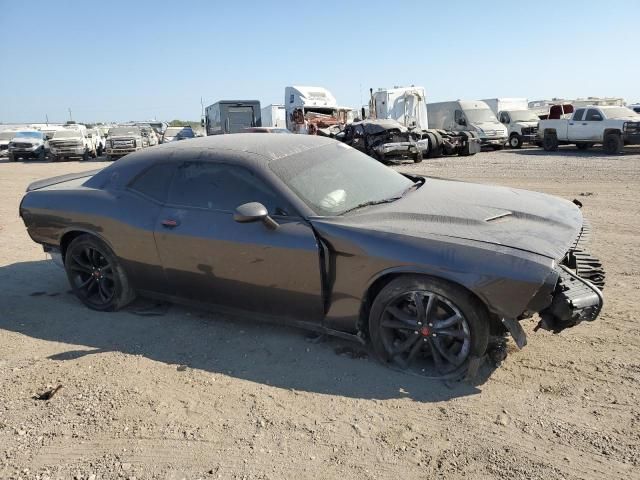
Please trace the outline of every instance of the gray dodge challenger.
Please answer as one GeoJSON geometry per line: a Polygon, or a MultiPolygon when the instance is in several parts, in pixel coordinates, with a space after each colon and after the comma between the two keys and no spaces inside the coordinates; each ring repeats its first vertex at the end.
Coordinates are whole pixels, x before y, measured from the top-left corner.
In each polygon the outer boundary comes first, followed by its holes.
{"type": "Polygon", "coordinates": [[[44,180],[30,184],[20,206],[20,214],[32,239],[63,264],[73,291],[87,307],[104,312],[125,308],[137,295],[177,302],[248,312],[248,318],[278,321],[370,344],[378,357],[396,367],[437,376],[460,375],[478,366],[498,339],[510,334],[520,348],[527,343],[520,321],[539,314],[539,326],[556,332],[584,321],[595,321],[603,306],[604,271],[600,262],[584,250],[589,230],[577,205],[553,196],[516,189],[400,174],[358,151],[335,140],[315,136],[238,134],[202,138],[150,148],[131,154],[102,170],[44,180]]]}

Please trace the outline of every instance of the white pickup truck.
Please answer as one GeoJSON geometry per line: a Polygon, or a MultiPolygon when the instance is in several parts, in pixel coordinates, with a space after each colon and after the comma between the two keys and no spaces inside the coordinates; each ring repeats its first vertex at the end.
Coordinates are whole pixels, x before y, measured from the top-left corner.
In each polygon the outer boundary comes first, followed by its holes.
{"type": "Polygon", "coordinates": [[[627,107],[613,106],[589,106],[576,109],[570,119],[541,120],[539,124],[538,136],[546,151],[554,151],[562,144],[575,144],[578,149],[585,150],[596,144],[602,144],[605,151],[610,154],[621,153],[624,146],[630,144],[640,144],[640,115],[627,107]]]}

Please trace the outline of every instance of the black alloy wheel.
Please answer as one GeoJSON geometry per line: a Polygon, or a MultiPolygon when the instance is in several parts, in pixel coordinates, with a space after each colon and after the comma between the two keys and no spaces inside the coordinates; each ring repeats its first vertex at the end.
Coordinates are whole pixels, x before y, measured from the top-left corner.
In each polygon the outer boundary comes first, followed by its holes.
{"type": "Polygon", "coordinates": [[[132,301],[136,294],[129,284],[128,279],[117,258],[105,244],[98,239],[89,235],[81,235],[72,241],[65,254],[65,268],[72,288],[77,297],[87,306],[95,310],[106,311],[111,311],[119,309],[132,301]]]}
{"type": "Polygon", "coordinates": [[[379,293],[372,307],[370,321],[370,333],[373,346],[380,358],[401,369],[429,377],[451,377],[463,375],[471,359],[483,355],[488,345],[488,323],[482,308],[471,298],[469,293],[457,286],[434,278],[401,277],[393,281],[379,293]]]}

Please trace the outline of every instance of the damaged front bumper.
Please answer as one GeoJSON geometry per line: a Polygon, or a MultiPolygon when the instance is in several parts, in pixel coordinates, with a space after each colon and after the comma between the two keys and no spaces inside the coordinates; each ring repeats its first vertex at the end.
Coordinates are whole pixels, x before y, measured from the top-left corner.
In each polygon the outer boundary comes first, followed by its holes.
{"type": "Polygon", "coordinates": [[[602,293],[605,283],[605,273],[601,261],[586,251],[585,246],[588,241],[591,232],[589,224],[585,222],[578,237],[557,268],[558,279],[552,294],[552,300],[550,305],[540,312],[541,321],[538,327],[550,330],[556,333],[562,330],[576,325],[584,321],[594,321],[601,312],[604,300],[602,293]]]}
{"type": "Polygon", "coordinates": [[[551,305],[540,312],[541,321],[539,327],[556,333],[585,321],[590,322],[596,320],[602,309],[604,300],[601,290],[590,282],[577,275],[562,264],[558,269],[559,278],[554,291],[551,305]]]}

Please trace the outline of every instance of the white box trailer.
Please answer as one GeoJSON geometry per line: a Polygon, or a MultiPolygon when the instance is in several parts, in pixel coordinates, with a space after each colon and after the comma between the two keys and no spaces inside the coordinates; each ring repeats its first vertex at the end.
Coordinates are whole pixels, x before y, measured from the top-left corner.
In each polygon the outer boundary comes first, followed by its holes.
{"type": "Polygon", "coordinates": [[[272,104],[262,108],[261,113],[262,126],[267,127],[286,128],[286,111],[284,105],[280,104],[272,104]]]}
{"type": "Polygon", "coordinates": [[[528,110],[528,100],[525,98],[512,98],[500,98],[482,99],[497,116],[500,111],[505,111],[528,110]]]}

